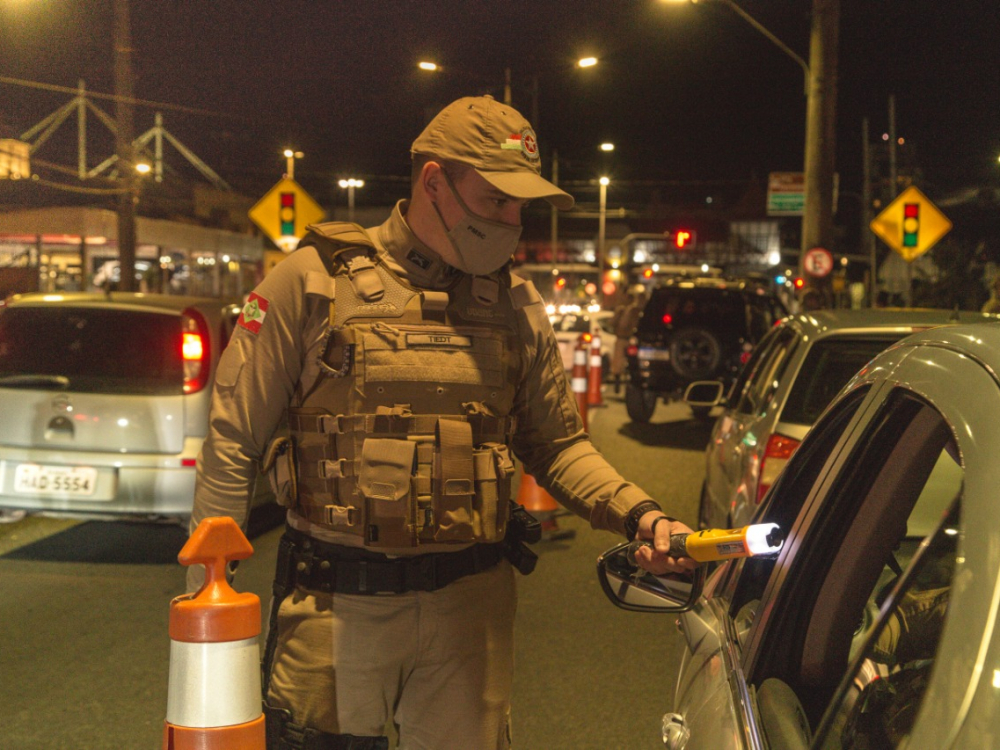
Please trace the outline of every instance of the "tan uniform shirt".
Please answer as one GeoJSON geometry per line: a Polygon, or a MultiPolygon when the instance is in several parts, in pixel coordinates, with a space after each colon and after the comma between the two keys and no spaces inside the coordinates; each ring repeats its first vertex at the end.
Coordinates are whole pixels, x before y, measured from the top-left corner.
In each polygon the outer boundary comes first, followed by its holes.
{"type": "MultiPolygon", "coordinates": [[[[329,300],[316,292],[329,284],[329,275],[314,247],[304,247],[291,254],[275,267],[255,290],[263,315],[256,332],[238,326],[218,366],[210,416],[210,429],[198,462],[192,529],[206,516],[228,515],[245,525],[259,462],[270,440],[283,425],[286,407],[300,405],[304,390],[317,378],[316,362],[328,322],[329,300]]],[[[513,405],[518,427],[511,448],[526,470],[563,505],[590,522],[593,528],[624,533],[624,519],[630,509],[650,496],[621,477],[596,450],[585,432],[564,372],[555,338],[542,303],[524,307],[527,323],[518,326],[526,365],[513,405]]],[[[423,273],[397,262],[414,249],[428,257],[438,257],[412,234],[405,220],[406,201],[401,201],[385,223],[367,233],[393,269],[410,284],[421,289],[446,289],[456,281],[437,263],[423,273]]],[[[314,526],[290,510],[289,524],[318,538],[344,545],[361,546],[361,538],[314,526]]],[[[429,544],[397,551],[401,555],[462,547],[429,544]]]]}

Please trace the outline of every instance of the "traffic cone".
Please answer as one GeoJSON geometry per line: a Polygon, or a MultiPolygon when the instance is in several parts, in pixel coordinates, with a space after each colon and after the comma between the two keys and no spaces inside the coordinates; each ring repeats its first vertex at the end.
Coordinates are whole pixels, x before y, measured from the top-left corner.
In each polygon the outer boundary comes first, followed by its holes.
{"type": "Polygon", "coordinates": [[[601,354],[601,339],[597,334],[592,337],[589,361],[587,403],[589,407],[604,407],[601,390],[603,375],[602,361],[601,354]]]}
{"type": "Polygon", "coordinates": [[[575,537],[575,530],[559,528],[556,518],[560,513],[560,508],[554,498],[542,488],[538,484],[532,475],[523,472],[516,502],[521,505],[540,522],[542,531],[542,540],[547,541],[562,539],[569,539],[575,537]]]}
{"type": "Polygon", "coordinates": [[[571,375],[571,389],[575,395],[576,400],[583,423],[584,430],[588,429],[587,412],[588,408],[587,387],[587,354],[585,341],[581,336],[574,351],[573,364],[571,375]]]}
{"type": "Polygon", "coordinates": [[[249,558],[254,550],[235,521],[228,517],[209,517],[200,523],[177,556],[182,565],[201,564],[205,565],[205,582],[196,594],[175,597],[170,604],[169,631],[171,642],[167,709],[163,737],[163,750],[265,750],[265,723],[262,708],[258,638],[261,631],[260,598],[253,593],[236,593],[226,580],[227,562],[249,558]]]}

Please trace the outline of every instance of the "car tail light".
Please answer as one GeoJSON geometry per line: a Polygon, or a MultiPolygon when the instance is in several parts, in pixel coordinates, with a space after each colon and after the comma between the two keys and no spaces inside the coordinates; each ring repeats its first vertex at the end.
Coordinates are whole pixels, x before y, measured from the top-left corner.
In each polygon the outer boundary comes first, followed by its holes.
{"type": "Polygon", "coordinates": [[[181,315],[181,353],[183,364],[183,393],[190,394],[198,392],[207,384],[210,367],[210,357],[208,329],[205,319],[199,312],[189,308],[181,315]]]}
{"type": "Polygon", "coordinates": [[[668,313],[665,313],[662,318],[662,322],[667,325],[673,324],[672,323],[672,315],[668,313]]]}
{"type": "Polygon", "coordinates": [[[800,441],[777,434],[772,434],[768,440],[760,467],[757,500],[759,504],[786,464],[799,445],[800,441]]]}

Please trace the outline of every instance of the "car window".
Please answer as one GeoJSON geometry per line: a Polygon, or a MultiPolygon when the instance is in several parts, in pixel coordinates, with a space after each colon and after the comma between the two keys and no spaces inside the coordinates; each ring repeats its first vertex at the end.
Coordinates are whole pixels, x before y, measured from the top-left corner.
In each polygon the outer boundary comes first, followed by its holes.
{"type": "Polygon", "coordinates": [[[787,328],[779,331],[766,355],[759,359],[749,378],[749,382],[736,407],[737,412],[747,415],[757,414],[766,409],[767,403],[773,395],[787,367],[791,353],[796,343],[796,336],[792,330],[787,328]]]}
{"type": "Polygon", "coordinates": [[[879,747],[892,748],[904,746],[920,709],[925,688],[929,681],[948,608],[950,589],[955,569],[961,504],[959,499],[954,502],[936,532],[932,534],[900,581],[893,577],[877,590],[871,605],[885,609],[869,632],[863,649],[846,675],[817,732],[818,746],[827,749],[879,747]]]}
{"type": "Polygon", "coordinates": [[[688,289],[670,288],[655,289],[643,312],[638,328],[642,332],[654,332],[664,326],[664,316],[669,315],[671,324],[678,327],[693,326],[724,327],[742,329],[744,325],[743,295],[739,292],[722,289],[688,289]]]}
{"type": "Polygon", "coordinates": [[[763,358],[767,356],[770,349],[780,335],[783,329],[779,328],[773,330],[758,344],[745,364],[741,367],[736,380],[729,393],[727,405],[727,409],[736,409],[746,388],[751,376],[763,358]]]}
{"type": "Polygon", "coordinates": [[[807,425],[813,424],[826,407],[853,376],[880,352],[900,339],[900,335],[849,337],[830,337],[818,340],[811,347],[797,373],[791,390],[782,410],[781,421],[807,425]]]}
{"type": "Polygon", "coordinates": [[[181,351],[181,329],[179,316],[154,312],[90,307],[44,306],[9,307],[0,313],[0,378],[21,375],[61,376],[67,378],[70,391],[143,395],[156,394],[181,394],[184,378],[181,351]]]}
{"type": "MultiPolygon", "coordinates": [[[[838,442],[867,395],[868,388],[861,388],[843,401],[808,436],[779,477],[766,500],[759,517],[760,523],[776,523],[786,534],[790,532],[823,467],[829,460],[838,442]]],[[[730,614],[745,626],[741,631],[742,636],[753,622],[757,605],[763,597],[765,589],[776,567],[777,557],[759,557],[740,560],[733,563],[731,606],[730,614]]]]}
{"type": "Polygon", "coordinates": [[[950,427],[933,406],[898,387],[888,396],[846,456],[818,489],[820,501],[804,508],[794,554],[776,573],[766,611],[783,613],[781,617],[761,615],[749,637],[757,658],[750,679],[755,686],[771,676],[787,683],[799,699],[812,727],[816,727],[877,617],[878,606],[920,542],[909,519],[918,512],[918,504],[945,506],[959,494],[962,473],[949,470],[942,454],[955,455],[950,427]],[[936,471],[943,471],[944,481],[931,481],[936,471]]]}

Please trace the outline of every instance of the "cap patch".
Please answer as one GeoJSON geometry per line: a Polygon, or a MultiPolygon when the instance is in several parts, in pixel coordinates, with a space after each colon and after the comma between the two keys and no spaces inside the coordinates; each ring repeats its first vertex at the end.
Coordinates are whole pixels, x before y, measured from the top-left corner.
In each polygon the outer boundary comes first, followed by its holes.
{"type": "Polygon", "coordinates": [[[501,145],[501,150],[515,150],[520,151],[530,160],[537,160],[539,157],[537,139],[533,129],[526,127],[519,133],[509,135],[501,145]]]}
{"type": "Polygon", "coordinates": [[[505,142],[501,144],[501,149],[506,150],[522,150],[521,134],[513,134],[507,137],[505,142]]]}
{"type": "Polygon", "coordinates": [[[266,316],[269,306],[269,301],[265,298],[253,292],[251,292],[246,303],[243,308],[237,322],[238,325],[255,334],[258,334],[266,316]]]}

